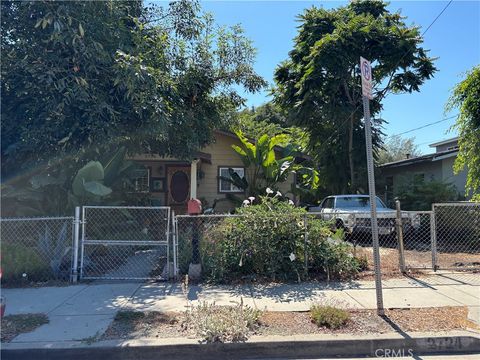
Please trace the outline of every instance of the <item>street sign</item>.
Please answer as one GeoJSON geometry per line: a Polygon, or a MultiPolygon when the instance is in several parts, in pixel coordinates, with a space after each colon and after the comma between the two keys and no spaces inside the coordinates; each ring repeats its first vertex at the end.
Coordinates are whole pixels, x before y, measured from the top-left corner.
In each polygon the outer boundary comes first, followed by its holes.
{"type": "Polygon", "coordinates": [[[362,94],[369,99],[373,99],[372,92],[372,73],[371,66],[370,62],[362,57],[360,57],[360,67],[361,71],[362,87],[362,94]]]}
{"type": "Polygon", "coordinates": [[[362,76],[362,87],[364,115],[367,167],[369,194],[371,217],[371,225],[373,249],[375,274],[375,280],[377,303],[377,311],[378,315],[384,315],[383,294],[382,290],[380,258],[378,224],[377,220],[376,199],[372,143],[372,135],[370,114],[369,99],[373,98],[371,93],[372,87],[372,74],[370,62],[362,57],[360,57],[360,64],[362,76]]]}

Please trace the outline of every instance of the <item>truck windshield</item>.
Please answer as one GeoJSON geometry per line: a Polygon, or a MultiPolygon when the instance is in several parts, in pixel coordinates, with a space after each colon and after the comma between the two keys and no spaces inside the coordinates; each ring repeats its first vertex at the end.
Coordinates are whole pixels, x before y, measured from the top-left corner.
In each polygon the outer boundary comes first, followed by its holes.
{"type": "MultiPolygon", "coordinates": [[[[369,208],[370,206],[370,202],[368,197],[337,197],[336,200],[336,208],[369,208]]],[[[377,209],[378,208],[385,208],[385,206],[377,197],[376,202],[377,209]]]]}

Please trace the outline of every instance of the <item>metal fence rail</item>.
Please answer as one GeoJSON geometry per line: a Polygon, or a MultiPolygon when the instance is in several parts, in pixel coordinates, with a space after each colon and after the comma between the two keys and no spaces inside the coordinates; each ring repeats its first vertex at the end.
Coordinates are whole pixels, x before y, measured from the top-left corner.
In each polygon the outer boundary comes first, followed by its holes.
{"type": "Polygon", "coordinates": [[[162,207],[91,206],[84,206],[82,213],[82,233],[80,267],[80,279],[109,279],[113,280],[126,279],[165,279],[169,277],[170,265],[170,207],[162,207]]]}
{"type": "Polygon", "coordinates": [[[0,219],[1,243],[2,283],[9,285],[17,285],[28,284],[32,282],[47,282],[52,280],[66,282],[70,280],[73,258],[73,217],[35,217],[33,218],[4,218],[0,219]]]}

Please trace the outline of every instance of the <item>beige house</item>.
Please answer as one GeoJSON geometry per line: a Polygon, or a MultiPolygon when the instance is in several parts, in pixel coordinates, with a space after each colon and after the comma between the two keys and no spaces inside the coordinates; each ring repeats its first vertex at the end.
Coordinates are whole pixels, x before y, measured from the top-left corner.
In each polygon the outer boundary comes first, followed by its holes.
{"type": "Polygon", "coordinates": [[[454,174],[453,168],[454,162],[458,154],[458,137],[449,139],[428,145],[436,151],[430,154],[413,157],[406,156],[406,159],[384,164],[379,167],[382,171],[382,174],[385,179],[386,187],[386,202],[393,200],[393,194],[395,190],[405,179],[405,177],[417,176],[427,181],[435,180],[453,184],[459,193],[463,195],[465,191],[466,179],[466,170],[463,171],[458,174],[454,174]]]}
{"type": "MultiPolygon", "coordinates": [[[[229,201],[217,201],[226,198],[226,194],[235,194],[241,197],[245,195],[242,191],[220,177],[228,177],[230,167],[242,177],[252,169],[245,169],[240,158],[232,148],[233,143],[240,146],[240,142],[235,134],[224,131],[215,131],[215,141],[195,154],[194,159],[190,162],[153,155],[138,155],[132,158],[146,166],[146,170],[136,180],[137,191],[146,193],[152,200],[152,205],[161,206],[170,206],[176,213],[181,214],[186,212],[188,200],[193,198],[200,199],[204,208],[211,207],[216,200],[215,212],[219,213],[231,211],[235,206],[229,201]]],[[[290,191],[292,185],[295,181],[295,177],[292,173],[285,182],[279,184],[279,190],[284,194],[290,191]]],[[[296,200],[292,194],[287,194],[292,200],[296,200]]]]}

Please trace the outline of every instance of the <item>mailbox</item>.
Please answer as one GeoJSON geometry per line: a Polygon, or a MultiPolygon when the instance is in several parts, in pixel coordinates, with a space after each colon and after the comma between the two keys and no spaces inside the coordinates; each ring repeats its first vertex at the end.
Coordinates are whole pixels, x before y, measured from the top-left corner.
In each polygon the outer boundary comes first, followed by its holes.
{"type": "Polygon", "coordinates": [[[202,213],[202,208],[201,201],[197,199],[190,199],[188,202],[187,211],[189,215],[197,215],[202,213]]]}

